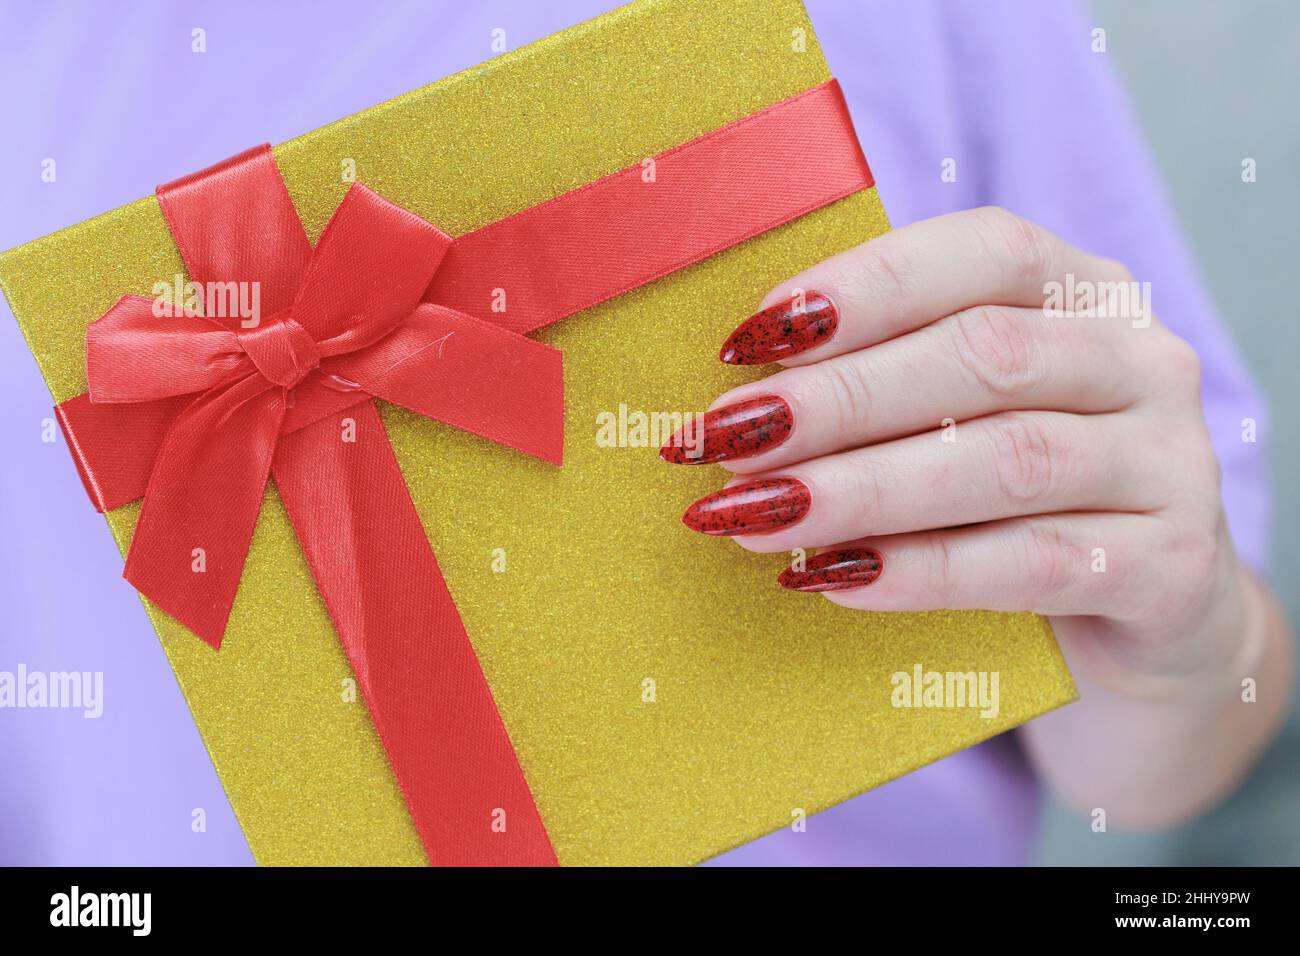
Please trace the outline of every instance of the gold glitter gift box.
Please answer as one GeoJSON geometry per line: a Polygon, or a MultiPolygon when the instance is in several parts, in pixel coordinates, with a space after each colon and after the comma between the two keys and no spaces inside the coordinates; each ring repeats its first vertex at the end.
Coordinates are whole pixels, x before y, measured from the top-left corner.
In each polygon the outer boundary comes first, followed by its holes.
{"type": "MultiPolygon", "coordinates": [[[[706,859],[999,733],[1075,698],[1075,691],[1047,624],[1036,616],[987,613],[867,614],[776,587],[786,556],[760,556],[686,530],[678,519],[685,505],[724,483],[720,470],[666,466],[653,447],[605,447],[595,438],[601,417],[619,409],[692,411],[760,372],[720,364],[717,345],[781,279],[889,228],[874,187],[536,333],[565,354],[565,465],[560,469],[395,407],[381,406],[392,444],[562,864],[686,864],[706,859]],[[974,708],[896,707],[894,674],[997,672],[1000,700],[995,717],[974,708]]],[[[831,76],[799,0],[643,0],[278,146],[274,154],[313,242],[345,194],[340,162],[354,161],[358,180],[457,236],[634,163],[821,83],[831,76]]],[[[257,861],[266,864],[421,864],[427,860],[340,646],[273,485],[268,490],[223,646],[216,651],[145,602],[257,861]]],[[[184,270],[155,198],[149,197],[0,256],[0,282],[56,402],[85,392],[85,328],[125,292],[143,294],[184,270]]],[[[107,523],[125,553],[139,503],[110,512],[107,523]]]]}

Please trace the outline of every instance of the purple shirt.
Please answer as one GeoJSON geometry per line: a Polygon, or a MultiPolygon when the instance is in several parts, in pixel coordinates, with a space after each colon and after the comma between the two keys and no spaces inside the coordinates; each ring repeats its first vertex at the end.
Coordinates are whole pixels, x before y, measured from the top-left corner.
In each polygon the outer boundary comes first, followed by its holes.
{"type": "MultiPolygon", "coordinates": [[[[1201,288],[1107,56],[1090,52],[1090,22],[1068,4],[806,1],[826,56],[843,87],[886,206],[895,225],[974,205],[1003,204],[1088,250],[1120,259],[1152,286],[1155,311],[1196,347],[1203,361],[1206,415],[1224,469],[1223,492],[1234,536],[1243,557],[1257,569],[1267,565],[1270,498],[1264,448],[1267,410],[1201,288]],[[1258,421],[1259,444],[1240,440],[1244,418],[1258,421]],[[940,180],[945,159],[956,160],[956,182],[940,180]]],[[[286,139],[489,58],[492,28],[504,27],[513,48],[610,9],[611,0],[545,3],[396,1],[363,16],[354,3],[321,0],[311,7],[231,3],[194,10],[143,1],[128,8],[10,4],[0,11],[0,120],[6,132],[0,163],[0,249],[9,248],[138,197],[153,185],[259,142],[286,139]],[[188,55],[190,30],[207,30],[208,53],[188,55]],[[45,157],[58,160],[57,184],[40,182],[45,157]]],[[[4,304],[0,307],[0,443],[8,460],[0,473],[0,669],[102,670],[111,700],[98,721],[67,711],[0,711],[0,864],[246,864],[252,859],[151,628],[121,571],[121,560],[98,514],[68,505],[85,497],[63,444],[39,440],[50,398],[4,304]],[[191,809],[206,810],[207,831],[191,832],[191,809]]],[[[805,833],[779,832],[720,858],[722,863],[997,863],[1026,862],[1036,825],[1037,789],[1011,738],[1005,737],[940,762],[810,819],[805,833]]]]}

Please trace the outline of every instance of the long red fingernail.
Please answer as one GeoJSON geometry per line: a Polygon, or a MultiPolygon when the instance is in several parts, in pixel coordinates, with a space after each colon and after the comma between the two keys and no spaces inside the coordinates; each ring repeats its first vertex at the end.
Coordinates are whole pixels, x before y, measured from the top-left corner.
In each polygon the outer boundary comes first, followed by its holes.
{"type": "Polygon", "coordinates": [[[799,480],[790,478],[763,479],[729,487],[700,499],[689,507],[683,516],[683,523],[692,530],[711,535],[733,535],[766,533],[794,524],[806,516],[811,504],[811,496],[807,487],[799,480]]]}
{"type": "Polygon", "coordinates": [[[725,363],[740,365],[762,364],[782,360],[813,348],[829,340],[836,330],[839,320],[837,308],[830,298],[818,292],[809,292],[803,296],[786,300],[754,314],[733,331],[722,347],[719,358],[725,363]]]}
{"type": "Polygon", "coordinates": [[[779,575],[778,582],[782,587],[796,591],[814,592],[860,588],[872,584],[880,575],[883,569],[883,560],[878,552],[863,548],[853,548],[821,552],[807,559],[803,570],[788,568],[779,575]]]}
{"type": "Polygon", "coordinates": [[[730,404],[708,412],[703,417],[703,428],[684,426],[660,449],[660,456],[666,461],[679,464],[700,464],[752,456],[776,447],[788,439],[793,428],[793,413],[788,403],[778,396],[768,395],[730,404]]]}

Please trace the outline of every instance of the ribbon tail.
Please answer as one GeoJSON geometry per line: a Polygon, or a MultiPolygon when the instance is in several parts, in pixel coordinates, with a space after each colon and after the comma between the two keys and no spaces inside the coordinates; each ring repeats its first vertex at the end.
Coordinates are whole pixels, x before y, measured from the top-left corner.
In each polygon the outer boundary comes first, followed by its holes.
{"type": "Polygon", "coordinates": [[[293,309],[294,318],[312,335],[326,356],[354,351],[382,337],[419,304],[420,299],[452,240],[439,229],[409,211],[391,203],[358,182],[352,185],[315,246],[293,309]]]}
{"type": "Polygon", "coordinates": [[[259,513],[284,411],[282,393],[254,375],[196,399],[179,415],[163,441],[147,487],[123,575],[147,598],[215,648],[220,646],[259,513]]]}
{"type": "Polygon", "coordinates": [[[369,399],[282,438],[274,459],[273,475],[310,567],[350,661],[429,858],[434,865],[556,865],[555,854],[478,661],[428,541],[376,408],[369,399]]]}

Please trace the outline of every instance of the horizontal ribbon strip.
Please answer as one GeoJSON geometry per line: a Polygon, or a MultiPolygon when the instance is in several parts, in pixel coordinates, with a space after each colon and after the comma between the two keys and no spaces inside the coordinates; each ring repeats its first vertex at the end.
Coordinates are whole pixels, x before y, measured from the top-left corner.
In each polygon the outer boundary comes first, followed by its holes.
{"type": "Polygon", "coordinates": [[[839,83],[831,80],[674,148],[601,179],[462,236],[453,243],[424,298],[479,316],[523,334],[667,275],[875,183],[857,140],[839,83]],[[493,288],[507,289],[509,306],[507,314],[488,314],[493,288]],[[647,169],[653,169],[653,181],[646,181],[647,169]]]}
{"type": "Polygon", "coordinates": [[[265,318],[254,328],[186,312],[158,317],[150,300],[126,295],[87,331],[88,392],[56,408],[88,493],[102,512],[144,497],[124,574],[143,594],[209,643],[220,646],[269,476],[273,476],[326,606],[348,656],[431,862],[438,864],[555,864],[554,852],[372,401],[376,397],[559,465],[563,449],[563,396],[560,354],[523,334],[648,282],[873,184],[837,84],[833,80],[654,157],[652,178],[641,163],[454,240],[423,220],[355,183],[312,249],[268,147],[254,149],[158,189],[159,202],[192,279],[198,283],[259,282],[265,318]],[[508,289],[509,311],[492,312],[492,289],[508,289]],[[489,826],[500,809],[509,821],[504,833],[489,826]],[[192,570],[194,548],[203,548],[205,570],[192,570]]]}

